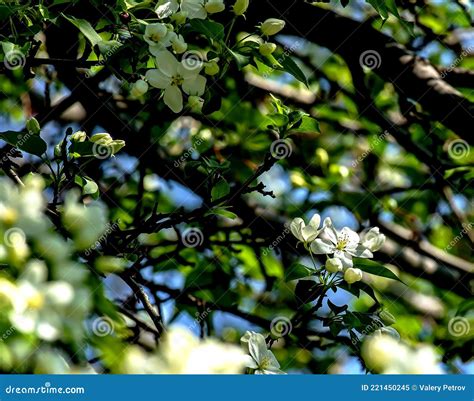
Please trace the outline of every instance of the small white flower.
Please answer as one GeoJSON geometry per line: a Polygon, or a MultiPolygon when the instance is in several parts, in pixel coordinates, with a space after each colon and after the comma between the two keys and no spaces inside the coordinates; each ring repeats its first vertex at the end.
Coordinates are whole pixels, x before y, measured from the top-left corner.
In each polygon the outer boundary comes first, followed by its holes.
{"type": "Polygon", "coordinates": [[[321,221],[320,215],[316,214],[310,219],[308,226],[302,218],[294,218],[290,225],[290,229],[293,235],[300,241],[307,244],[315,240],[330,220],[328,219],[325,220],[322,228],[319,228],[321,221]]]}
{"type": "Polygon", "coordinates": [[[379,250],[383,245],[386,239],[385,235],[380,233],[379,227],[374,227],[367,232],[362,235],[361,242],[362,245],[370,250],[370,251],[375,252],[379,250]]]}
{"type": "Polygon", "coordinates": [[[175,35],[174,32],[170,31],[169,27],[162,23],[156,23],[147,25],[145,29],[144,40],[148,43],[150,52],[152,55],[156,56],[159,52],[164,50],[171,45],[171,41],[175,35]]]}
{"type": "Polygon", "coordinates": [[[244,349],[250,356],[247,365],[248,368],[255,370],[255,374],[284,374],[286,373],[280,370],[280,365],[272,352],[267,347],[264,336],[261,334],[247,331],[241,339],[241,342],[244,349]]]}
{"type": "Polygon", "coordinates": [[[181,89],[188,95],[197,96],[201,96],[205,93],[206,78],[198,74],[201,68],[190,69],[185,61],[179,62],[171,52],[167,51],[161,51],[156,58],[157,69],[148,70],[146,74],[147,81],[154,87],[160,89],[164,89],[164,102],[173,112],[178,113],[182,111],[183,107],[183,95],[181,89]]]}
{"type": "Polygon", "coordinates": [[[353,266],[352,257],[369,258],[373,256],[371,251],[360,244],[360,239],[358,234],[347,227],[344,227],[339,233],[334,227],[331,221],[329,221],[324,230],[327,239],[317,238],[311,245],[311,251],[316,254],[332,254],[342,262],[344,268],[349,268],[353,266]]]}

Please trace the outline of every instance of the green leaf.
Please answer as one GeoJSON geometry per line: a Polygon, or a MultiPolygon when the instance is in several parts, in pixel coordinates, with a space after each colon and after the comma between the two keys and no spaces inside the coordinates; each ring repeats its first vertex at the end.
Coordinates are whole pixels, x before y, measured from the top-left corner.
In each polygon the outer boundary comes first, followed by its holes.
{"type": "Polygon", "coordinates": [[[303,116],[301,120],[301,124],[297,127],[290,130],[293,132],[306,132],[310,133],[315,132],[320,133],[320,127],[319,123],[315,118],[308,116],[303,116]]]}
{"type": "Polygon", "coordinates": [[[212,201],[215,201],[221,198],[222,198],[230,193],[230,189],[229,185],[225,179],[223,178],[222,177],[212,189],[211,192],[211,197],[212,201]]]}
{"type": "Polygon", "coordinates": [[[391,279],[396,280],[404,284],[392,271],[388,269],[384,266],[376,262],[365,259],[356,259],[354,263],[354,267],[371,274],[391,279]]]}
{"type": "Polygon", "coordinates": [[[5,132],[0,132],[0,138],[9,144],[17,148],[26,152],[37,156],[41,156],[46,152],[47,148],[47,144],[39,135],[33,134],[28,133],[23,131],[19,132],[11,131],[7,131],[5,132]]]}
{"type": "Polygon", "coordinates": [[[286,126],[289,122],[289,118],[286,115],[278,113],[274,113],[267,116],[271,121],[272,123],[278,127],[282,127],[286,126]]]}
{"type": "Polygon", "coordinates": [[[311,280],[299,280],[295,288],[295,293],[296,301],[298,305],[303,305],[311,302],[315,300],[322,294],[324,289],[324,285],[311,280]]]}
{"type": "Polygon", "coordinates": [[[69,153],[71,156],[76,158],[83,157],[94,157],[94,143],[89,141],[86,141],[82,142],[72,142],[68,149],[69,153]]]}
{"type": "Polygon", "coordinates": [[[78,28],[80,31],[93,46],[95,46],[99,43],[103,41],[102,37],[98,34],[88,21],[83,19],[79,19],[74,17],[69,17],[63,14],[64,18],[66,19],[78,28]]]}
{"type": "Polygon", "coordinates": [[[225,209],[226,208],[215,208],[206,213],[206,217],[208,215],[218,215],[223,217],[228,218],[232,220],[236,219],[238,216],[234,213],[225,209]]]}
{"type": "Polygon", "coordinates": [[[193,19],[189,21],[192,29],[200,33],[209,38],[216,40],[224,40],[224,36],[225,34],[223,25],[209,20],[193,19]]]}
{"type": "Polygon", "coordinates": [[[285,71],[289,73],[295,77],[298,80],[308,86],[308,82],[306,77],[302,70],[300,68],[290,56],[286,56],[279,59],[278,60],[283,67],[285,71]]]}
{"type": "Polygon", "coordinates": [[[289,268],[285,269],[285,282],[289,282],[290,281],[307,277],[311,275],[312,271],[307,267],[299,263],[293,263],[289,268]]]}
{"type": "Polygon", "coordinates": [[[374,290],[367,284],[363,282],[357,282],[350,285],[344,281],[340,285],[339,283],[339,287],[357,297],[361,296],[360,295],[360,291],[362,291],[369,295],[376,303],[376,304],[380,304],[377,298],[376,297],[374,290]]]}

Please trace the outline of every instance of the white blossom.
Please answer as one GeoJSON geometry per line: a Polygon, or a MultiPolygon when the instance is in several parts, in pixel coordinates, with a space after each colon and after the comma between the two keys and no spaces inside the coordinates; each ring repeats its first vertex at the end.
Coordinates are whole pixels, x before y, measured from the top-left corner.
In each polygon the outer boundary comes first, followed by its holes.
{"type": "Polygon", "coordinates": [[[201,68],[190,68],[185,61],[179,62],[171,52],[164,51],[159,53],[156,59],[157,69],[152,69],[147,71],[146,76],[147,81],[155,88],[164,89],[164,102],[173,112],[178,113],[182,111],[183,107],[183,90],[187,95],[198,96],[202,96],[204,93],[207,79],[199,74],[201,68]]]}
{"type": "Polygon", "coordinates": [[[307,244],[315,240],[317,236],[321,233],[326,225],[330,220],[326,219],[324,222],[323,227],[320,228],[321,218],[319,214],[315,214],[310,220],[307,226],[302,218],[294,218],[290,225],[290,229],[293,235],[300,241],[307,244]]]}
{"type": "Polygon", "coordinates": [[[241,339],[241,342],[244,349],[250,356],[247,362],[247,367],[254,370],[256,374],[284,374],[286,373],[280,370],[280,365],[273,353],[267,347],[264,336],[258,333],[247,331],[241,339]]]}
{"type": "Polygon", "coordinates": [[[344,268],[348,268],[353,267],[352,257],[369,258],[374,257],[371,251],[360,244],[360,238],[358,234],[347,227],[344,227],[341,231],[337,231],[330,220],[325,226],[324,231],[326,238],[317,238],[311,244],[311,251],[316,254],[321,254],[334,255],[334,257],[340,259],[344,268]]]}

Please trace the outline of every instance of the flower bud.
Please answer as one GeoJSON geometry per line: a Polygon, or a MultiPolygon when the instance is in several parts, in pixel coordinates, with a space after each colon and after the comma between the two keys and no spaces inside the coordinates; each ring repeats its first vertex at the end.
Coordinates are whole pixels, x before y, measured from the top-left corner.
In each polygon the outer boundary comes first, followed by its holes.
{"type": "Polygon", "coordinates": [[[318,165],[322,166],[326,166],[328,164],[329,160],[329,156],[326,150],[322,148],[318,148],[315,153],[315,159],[318,165]]]}
{"type": "Polygon", "coordinates": [[[205,100],[200,97],[196,96],[189,96],[188,101],[188,105],[190,109],[194,112],[199,113],[202,111],[202,108],[205,100]]]}
{"type": "Polygon", "coordinates": [[[260,54],[264,56],[269,56],[274,53],[275,49],[276,51],[277,45],[273,43],[271,43],[265,42],[260,45],[259,50],[260,54]]]}
{"type": "Polygon", "coordinates": [[[361,270],[356,268],[348,268],[345,273],[344,275],[344,279],[348,284],[352,284],[354,283],[362,280],[363,275],[361,270]]]}
{"type": "Polygon", "coordinates": [[[247,10],[249,6],[249,0],[237,0],[234,5],[233,7],[233,11],[236,16],[240,16],[244,14],[247,10]]]}
{"type": "Polygon", "coordinates": [[[26,126],[28,132],[36,135],[40,133],[41,128],[39,122],[33,117],[27,121],[26,126]]]}
{"type": "Polygon", "coordinates": [[[208,0],[206,4],[205,5],[205,10],[210,14],[218,13],[224,11],[225,9],[225,5],[223,1],[224,0],[208,0]]]}
{"type": "Polygon", "coordinates": [[[325,266],[326,270],[331,273],[335,273],[339,272],[343,270],[343,266],[341,260],[337,258],[333,258],[331,259],[327,259],[325,266]]]}
{"type": "Polygon", "coordinates": [[[123,24],[127,24],[130,23],[131,19],[131,15],[127,12],[121,12],[119,16],[121,21],[123,24]]]}
{"type": "Polygon", "coordinates": [[[220,68],[216,61],[211,61],[205,64],[205,73],[210,76],[213,76],[218,74],[220,70],[220,68]]]}
{"type": "Polygon", "coordinates": [[[180,11],[171,15],[171,20],[175,22],[176,25],[181,25],[185,23],[187,18],[188,13],[184,11],[180,11]]]}
{"type": "Polygon", "coordinates": [[[124,140],[113,140],[112,142],[108,143],[108,146],[110,146],[112,150],[112,154],[115,154],[119,152],[126,144],[124,140]]]}
{"type": "Polygon", "coordinates": [[[90,141],[94,143],[107,144],[113,141],[112,137],[107,133],[99,133],[94,135],[90,138],[90,141]]]}
{"type": "Polygon", "coordinates": [[[134,83],[133,84],[130,93],[132,97],[137,98],[143,96],[148,90],[148,83],[143,80],[139,80],[134,83]]]}
{"type": "Polygon", "coordinates": [[[285,21],[279,19],[271,18],[263,22],[261,26],[261,31],[264,35],[269,36],[270,36],[274,35],[278,33],[285,27],[286,23],[285,21]]]}
{"type": "Polygon", "coordinates": [[[87,136],[85,132],[83,131],[78,131],[71,135],[69,139],[73,142],[84,142],[87,138],[87,136]]]}
{"type": "Polygon", "coordinates": [[[188,46],[184,39],[182,35],[175,35],[171,40],[172,47],[175,53],[180,54],[184,53],[187,50],[188,46]]]}

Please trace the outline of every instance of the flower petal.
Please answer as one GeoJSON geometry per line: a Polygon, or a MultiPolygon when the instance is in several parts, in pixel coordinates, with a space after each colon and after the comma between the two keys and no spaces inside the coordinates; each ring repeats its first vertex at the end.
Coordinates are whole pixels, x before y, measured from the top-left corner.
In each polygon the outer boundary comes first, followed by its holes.
{"type": "Polygon", "coordinates": [[[302,229],[302,234],[304,241],[308,243],[314,241],[317,237],[319,235],[319,231],[310,226],[307,226],[302,229]]]}
{"type": "Polygon", "coordinates": [[[171,77],[177,73],[180,64],[175,57],[170,51],[165,50],[160,52],[156,55],[156,62],[158,69],[166,75],[171,77]]]}
{"type": "Polygon", "coordinates": [[[345,269],[354,267],[353,266],[353,263],[351,255],[348,254],[348,253],[338,250],[336,250],[335,254],[334,252],[334,257],[340,259],[343,265],[344,270],[345,269]]]}
{"type": "Polygon", "coordinates": [[[188,94],[189,95],[197,96],[201,96],[204,94],[207,81],[207,79],[201,75],[197,75],[192,79],[185,79],[182,86],[184,92],[188,94]]]}
{"type": "Polygon", "coordinates": [[[325,233],[328,237],[331,242],[335,245],[337,244],[338,240],[338,234],[336,230],[333,225],[332,221],[327,219],[325,219],[326,226],[324,231],[325,233]]]}
{"type": "Polygon", "coordinates": [[[344,238],[347,243],[346,247],[349,248],[354,248],[359,244],[360,240],[359,235],[348,227],[344,227],[339,234],[338,238],[344,238]]]}
{"type": "Polygon", "coordinates": [[[319,214],[314,214],[310,220],[308,225],[312,227],[316,230],[318,230],[321,222],[321,218],[319,214]]]}
{"type": "Polygon", "coordinates": [[[311,251],[315,254],[330,254],[334,253],[336,249],[332,243],[326,240],[318,238],[311,244],[311,251]]]}
{"type": "Polygon", "coordinates": [[[156,88],[160,89],[164,89],[170,86],[171,84],[171,78],[162,73],[160,70],[156,69],[151,69],[146,72],[145,77],[149,84],[156,88]]]}
{"type": "Polygon", "coordinates": [[[356,248],[350,249],[346,249],[346,252],[353,256],[361,258],[371,258],[373,257],[373,253],[367,248],[362,245],[359,244],[356,248]]]}
{"type": "Polygon", "coordinates": [[[302,236],[302,231],[305,226],[304,220],[301,218],[294,218],[290,224],[290,230],[293,235],[300,241],[304,241],[303,237],[302,236]]]}
{"type": "Polygon", "coordinates": [[[158,16],[158,18],[163,19],[177,12],[179,8],[179,5],[177,0],[159,0],[157,5],[155,9],[155,11],[158,16]]]}
{"type": "Polygon", "coordinates": [[[164,101],[165,103],[173,112],[178,113],[182,111],[183,109],[183,98],[181,90],[176,86],[170,86],[165,90],[164,97],[164,101]]]}

